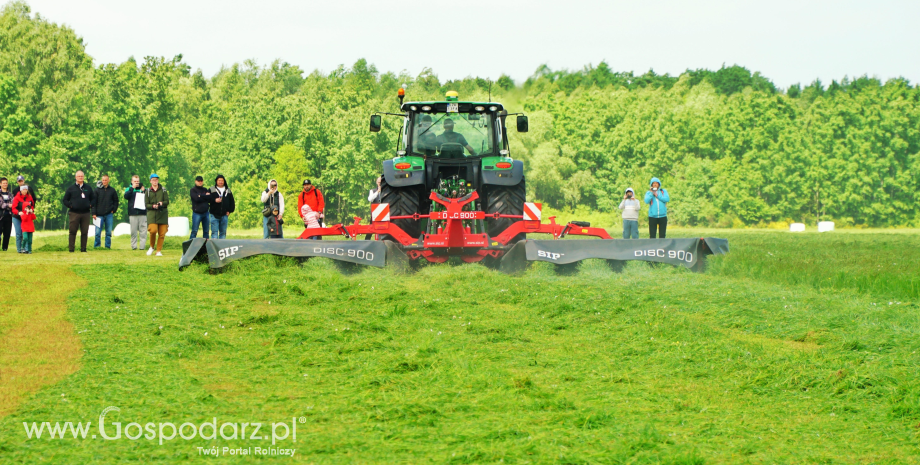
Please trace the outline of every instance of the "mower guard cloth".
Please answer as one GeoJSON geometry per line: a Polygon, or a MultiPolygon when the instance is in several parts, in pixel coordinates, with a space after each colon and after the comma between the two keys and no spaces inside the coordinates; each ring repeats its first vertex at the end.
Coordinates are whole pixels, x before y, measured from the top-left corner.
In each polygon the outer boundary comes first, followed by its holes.
{"type": "MultiPolygon", "coordinates": [[[[384,267],[386,263],[387,247],[383,241],[326,241],[291,239],[236,240],[230,239],[211,239],[204,243],[211,269],[221,268],[229,263],[240,259],[262,254],[268,254],[292,257],[323,257],[367,266],[384,267]]],[[[195,239],[180,260],[180,269],[190,263],[199,252],[201,246],[196,250],[195,239]]]]}
{"type": "Polygon", "coordinates": [[[586,259],[637,260],[665,263],[693,268],[704,255],[717,254],[724,254],[728,252],[728,241],[724,239],[708,238],[680,238],[676,239],[601,240],[526,240],[525,247],[527,261],[544,261],[557,264],[567,264],[586,259]]]}
{"type": "Polygon", "coordinates": [[[203,238],[195,238],[190,240],[184,241],[182,245],[183,249],[183,253],[179,263],[179,270],[182,270],[195,261],[207,261],[207,256],[205,246],[207,239],[203,238]]]}

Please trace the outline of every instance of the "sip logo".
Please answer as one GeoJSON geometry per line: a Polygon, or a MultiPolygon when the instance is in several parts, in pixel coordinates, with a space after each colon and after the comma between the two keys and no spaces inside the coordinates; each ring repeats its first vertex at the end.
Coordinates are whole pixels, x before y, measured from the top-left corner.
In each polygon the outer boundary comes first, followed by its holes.
{"type": "Polygon", "coordinates": [[[554,253],[538,250],[538,257],[547,258],[551,260],[556,260],[565,254],[554,253]]]}
{"type": "Polygon", "coordinates": [[[218,254],[221,261],[235,254],[242,246],[235,246],[226,248],[218,250],[218,254]]]}

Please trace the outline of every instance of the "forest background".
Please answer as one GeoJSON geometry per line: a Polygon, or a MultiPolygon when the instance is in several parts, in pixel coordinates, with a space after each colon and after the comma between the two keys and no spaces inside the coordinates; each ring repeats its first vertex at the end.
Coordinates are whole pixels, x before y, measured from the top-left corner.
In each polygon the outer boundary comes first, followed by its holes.
{"type": "MultiPolygon", "coordinates": [[[[386,158],[393,157],[400,120],[386,117],[381,133],[369,133],[367,121],[374,111],[397,111],[396,89],[406,83],[408,100],[440,99],[448,89],[459,91],[462,100],[501,101],[512,111],[526,111],[530,118],[530,133],[511,135],[511,156],[525,161],[528,195],[557,209],[615,210],[626,186],[644,193],[652,176],[660,177],[670,193],[669,220],[675,224],[730,227],[783,226],[791,221],[835,220],[840,227],[920,227],[920,89],[901,77],[883,82],[867,76],[779,89],[767,78],[737,65],[716,70],[688,70],[679,76],[614,71],[606,62],[574,71],[540,68],[522,84],[505,76],[442,82],[430,68],[417,75],[382,73],[363,59],[328,73],[310,72],[280,60],[263,66],[249,60],[226,68],[208,78],[178,57],[129,58],[124,63],[94,64],[77,32],[33,14],[27,4],[13,1],[0,10],[0,175],[12,178],[20,173],[38,190],[40,228],[62,229],[66,212],[59,201],[77,169],[83,169],[91,183],[108,173],[115,188],[124,189],[133,174],[157,173],[172,195],[171,216],[191,215],[188,193],[195,175],[203,175],[209,187],[218,173],[226,176],[236,197],[237,214],[231,216],[231,227],[250,228],[261,223],[258,195],[274,177],[291,204],[304,178],[311,178],[327,196],[327,216],[339,222],[367,214],[366,195],[386,158]]],[[[116,218],[127,217],[123,204],[116,218]]],[[[295,218],[294,207],[285,216],[295,218]]]]}

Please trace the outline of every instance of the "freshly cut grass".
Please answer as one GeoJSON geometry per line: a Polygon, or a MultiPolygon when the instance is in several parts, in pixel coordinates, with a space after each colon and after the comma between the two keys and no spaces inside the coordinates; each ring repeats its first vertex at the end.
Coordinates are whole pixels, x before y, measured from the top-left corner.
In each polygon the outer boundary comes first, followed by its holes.
{"type": "Polygon", "coordinates": [[[24,397],[46,386],[60,381],[78,370],[82,348],[72,323],[65,318],[66,300],[69,294],[85,285],[85,281],[65,266],[47,266],[23,265],[16,267],[12,273],[9,267],[5,267],[5,272],[0,274],[0,417],[13,412],[24,397]]]}
{"type": "MultiPolygon", "coordinates": [[[[59,255],[88,285],[68,298],[68,313],[86,349],[81,370],[32,396],[0,422],[0,463],[34,463],[44,459],[60,463],[201,461],[197,446],[266,447],[265,440],[172,440],[161,446],[151,440],[26,439],[23,421],[95,421],[104,407],[118,406],[107,421],[133,422],[271,422],[303,417],[296,444],[285,440],[278,446],[297,448],[296,463],[917,463],[920,459],[920,310],[915,300],[893,298],[886,287],[842,280],[821,287],[811,281],[787,282],[762,248],[767,244],[816,259],[822,256],[783,233],[733,232],[731,255],[713,258],[707,274],[631,261],[622,273],[612,273],[602,261],[584,261],[574,276],[558,276],[552,264],[536,263],[522,277],[509,277],[477,265],[429,266],[409,275],[369,268],[345,275],[328,259],[311,259],[302,265],[291,259],[263,256],[237,262],[222,273],[210,274],[204,263],[176,272],[177,251],[166,261],[123,251],[59,255]]],[[[871,284],[884,253],[862,256],[850,272],[871,284]]],[[[861,245],[897,244],[854,235],[861,245]]],[[[834,244],[835,236],[815,236],[815,246],[834,244]]],[[[255,463],[262,457],[244,456],[232,460],[255,463]]],[[[721,235],[684,230],[687,235],[721,235]]]]}

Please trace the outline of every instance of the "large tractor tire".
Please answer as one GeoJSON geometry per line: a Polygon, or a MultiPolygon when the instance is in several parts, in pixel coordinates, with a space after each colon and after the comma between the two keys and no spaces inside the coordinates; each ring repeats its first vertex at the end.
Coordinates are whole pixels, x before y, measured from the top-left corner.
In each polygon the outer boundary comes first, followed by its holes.
{"type": "MultiPolygon", "coordinates": [[[[380,186],[381,192],[381,203],[388,203],[390,206],[390,216],[397,216],[412,215],[416,213],[424,214],[424,206],[419,203],[428,200],[422,200],[421,195],[424,190],[424,186],[420,185],[403,187],[393,187],[388,185],[385,179],[383,179],[380,186]]],[[[421,220],[401,219],[391,221],[410,236],[414,238],[420,237],[421,233],[421,220]]],[[[396,239],[389,235],[383,235],[380,239],[398,242],[396,239]]]]}
{"type": "MultiPolygon", "coordinates": [[[[485,212],[488,214],[497,212],[501,214],[512,215],[522,215],[526,196],[525,179],[515,186],[503,186],[487,185],[483,186],[485,212]]],[[[507,218],[490,219],[486,218],[486,230],[490,237],[496,237],[515,222],[522,221],[521,219],[507,218]]],[[[520,233],[507,245],[512,245],[525,238],[525,234],[520,233]]]]}

